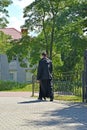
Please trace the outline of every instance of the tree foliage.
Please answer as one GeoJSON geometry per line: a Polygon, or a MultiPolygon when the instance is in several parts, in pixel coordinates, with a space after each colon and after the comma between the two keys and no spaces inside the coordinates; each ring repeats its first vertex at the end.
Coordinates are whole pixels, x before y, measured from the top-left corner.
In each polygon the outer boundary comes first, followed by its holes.
{"type": "MultiPolygon", "coordinates": [[[[9,13],[7,9],[7,7],[13,2],[10,0],[0,0],[0,28],[2,28],[6,27],[6,26],[8,22],[7,18],[9,17],[8,13],[9,13]]],[[[0,54],[6,54],[7,49],[11,47],[10,42],[11,39],[10,36],[6,35],[1,31],[0,32],[0,54]]]]}
{"type": "Polygon", "coordinates": [[[87,15],[86,11],[87,13],[86,6],[87,8],[87,3],[86,1],[82,2],[80,0],[80,3],[75,3],[75,5],[71,5],[71,7],[66,9],[65,11],[61,13],[61,14],[58,18],[58,24],[57,28],[59,29],[59,33],[58,34],[60,35],[57,35],[57,39],[59,39],[60,44],[58,44],[57,45],[57,51],[59,46],[60,45],[61,47],[61,56],[64,63],[62,67],[64,71],[67,71],[75,69],[75,68],[78,62],[80,67],[81,66],[82,66],[82,57],[84,57],[84,50],[86,49],[87,43],[87,39],[83,34],[83,30],[87,25],[85,24],[87,20],[87,15]],[[84,7],[85,8],[85,11],[84,12],[84,7]],[[81,61],[81,64],[80,63],[81,61]]]}
{"type": "Polygon", "coordinates": [[[0,28],[2,28],[6,27],[6,26],[8,22],[7,17],[9,17],[8,12],[8,10],[6,8],[13,2],[10,0],[0,0],[0,28]]]}
{"type": "Polygon", "coordinates": [[[33,40],[27,40],[27,42],[25,38],[22,38],[21,42],[21,46],[19,48],[22,50],[18,50],[18,52],[15,51],[17,51],[16,47],[19,45],[14,45],[12,49],[14,48],[15,49],[11,52],[17,54],[21,52],[22,52],[21,58],[23,59],[24,57],[29,58],[29,61],[31,64],[32,65],[36,64],[40,57],[41,56],[39,56],[42,51],[45,50],[48,52],[49,56],[53,61],[54,65],[54,69],[55,73],[59,70],[64,71],[70,71],[76,69],[79,65],[81,69],[82,65],[82,61],[84,54],[84,50],[86,49],[87,43],[87,36],[86,38],[83,34],[84,27],[85,29],[87,26],[87,0],[72,0],[74,1],[68,0],[35,0],[35,1],[24,9],[25,26],[24,24],[24,26],[28,28],[29,32],[32,31],[36,31],[36,33],[38,33],[37,37],[31,38],[29,38],[33,40]]]}
{"type": "Polygon", "coordinates": [[[34,2],[30,5],[25,8],[24,11],[24,17],[26,18],[25,22],[25,26],[27,26],[30,30],[34,30],[35,29],[39,31],[39,32],[43,32],[46,45],[46,48],[45,49],[49,55],[52,60],[53,43],[54,37],[55,22],[57,13],[58,5],[58,0],[53,0],[55,1],[49,0],[35,0],[35,2],[34,2]]]}
{"type": "Polygon", "coordinates": [[[10,43],[11,37],[7,35],[5,35],[1,30],[0,32],[0,54],[6,54],[7,50],[12,47],[10,43]]]}

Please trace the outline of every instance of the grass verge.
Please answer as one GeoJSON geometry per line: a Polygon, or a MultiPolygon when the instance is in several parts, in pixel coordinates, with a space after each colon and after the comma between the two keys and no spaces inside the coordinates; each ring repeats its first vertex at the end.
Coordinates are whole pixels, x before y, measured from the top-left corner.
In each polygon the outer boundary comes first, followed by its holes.
{"type": "Polygon", "coordinates": [[[82,97],[77,96],[73,95],[55,95],[54,98],[56,100],[68,101],[73,102],[81,102],[82,101],[82,97]]]}

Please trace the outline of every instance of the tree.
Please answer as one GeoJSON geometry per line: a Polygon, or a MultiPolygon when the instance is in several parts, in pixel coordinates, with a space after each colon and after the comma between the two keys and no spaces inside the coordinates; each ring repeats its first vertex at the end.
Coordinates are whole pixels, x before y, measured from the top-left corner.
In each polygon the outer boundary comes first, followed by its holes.
{"type": "MultiPolygon", "coordinates": [[[[27,27],[30,31],[36,30],[34,31],[39,32],[37,37],[32,38],[32,40],[26,40],[24,37],[23,40],[20,42],[27,43],[26,48],[27,46],[28,51],[25,52],[24,46],[19,46],[24,48],[19,48],[24,50],[24,54],[22,50],[22,54],[25,56],[22,55],[21,54],[21,58],[24,57],[22,58],[29,56],[29,62],[33,65],[36,63],[39,58],[39,54],[44,50],[46,50],[49,54],[50,58],[52,59],[55,64],[55,71],[59,69],[58,68],[62,70],[63,71],[70,71],[74,69],[80,62],[82,58],[83,54],[84,51],[87,45],[87,37],[86,39],[83,35],[83,30],[86,26],[87,14],[86,5],[87,7],[87,1],[85,0],[79,0],[81,1],[73,0],[74,1],[68,0],[35,0],[35,1],[24,9],[25,25],[23,26],[27,27]]],[[[17,52],[17,54],[19,53],[20,55],[20,52],[17,52]]],[[[15,48],[16,45],[14,45],[14,48],[15,48]]],[[[13,51],[16,52],[16,49],[13,51]]]]}
{"type": "Polygon", "coordinates": [[[26,18],[25,25],[26,26],[31,30],[34,30],[35,29],[39,31],[40,32],[38,33],[43,32],[46,45],[45,51],[46,50],[50,57],[50,59],[52,59],[53,43],[54,39],[55,23],[56,17],[58,12],[58,8],[60,0],[53,0],[55,1],[49,0],[35,0],[35,2],[34,2],[28,6],[24,9],[24,17],[26,18]]]}
{"type": "MultiPolygon", "coordinates": [[[[7,23],[8,23],[7,18],[8,17],[9,17],[7,9],[6,8],[13,2],[10,0],[0,0],[0,28],[2,28],[6,27],[7,23]]],[[[7,49],[11,47],[10,43],[10,39],[12,39],[7,35],[5,35],[1,30],[0,33],[0,54],[6,54],[7,49]]]]}
{"type": "MultiPolygon", "coordinates": [[[[24,17],[26,18],[25,22],[25,26],[26,26],[30,29],[28,30],[33,30],[35,29],[40,31],[38,32],[43,32],[45,41],[46,43],[46,51],[49,52],[49,55],[52,60],[53,43],[54,43],[56,28],[60,23],[62,25],[59,20],[59,17],[64,15],[64,19],[62,16],[62,19],[60,20],[65,19],[62,21],[66,20],[65,21],[64,25],[69,19],[69,22],[74,20],[74,21],[78,19],[76,18],[75,14],[76,16],[80,12],[83,17],[83,14],[79,9],[83,8],[84,4],[86,8],[86,1],[84,2],[82,2],[82,0],[80,2],[75,0],[71,1],[72,0],[60,0],[62,1],[58,0],[34,0],[36,1],[31,4],[32,5],[27,6],[24,10],[24,17]],[[80,3],[80,7],[79,5],[80,3]]],[[[57,33],[58,35],[58,31],[63,28],[58,27],[58,29],[57,33]]]]}
{"type": "Polygon", "coordinates": [[[15,41],[16,40],[13,40],[9,43],[11,44],[11,48],[9,48],[6,52],[6,53],[8,57],[8,61],[10,62],[11,61],[13,57],[17,57],[20,62],[20,65],[24,67],[26,66],[26,62],[25,64],[26,61],[23,60],[26,60],[24,59],[29,60],[29,53],[31,42],[30,37],[29,36],[25,36],[20,39],[15,41]]]}
{"type": "Polygon", "coordinates": [[[70,8],[66,8],[61,14],[58,18],[57,31],[59,28],[59,33],[55,33],[59,35],[56,36],[57,39],[59,39],[59,44],[57,44],[57,50],[56,50],[57,52],[60,45],[61,47],[61,56],[64,64],[63,65],[63,70],[65,71],[74,70],[77,64],[78,63],[80,67],[80,69],[82,69],[81,67],[83,66],[82,62],[82,58],[84,55],[84,51],[86,48],[87,44],[87,40],[86,36],[85,38],[83,34],[83,30],[87,25],[86,26],[87,16],[87,12],[86,14],[87,10],[86,9],[87,5],[87,1],[82,2],[81,0],[79,4],[77,2],[71,5],[70,8]],[[84,10],[85,7],[85,12],[84,10]],[[80,63],[81,61],[81,65],[80,63]]]}
{"type": "Polygon", "coordinates": [[[6,8],[13,2],[10,0],[0,0],[0,28],[2,28],[6,27],[6,26],[8,22],[7,17],[9,17],[8,12],[8,10],[6,8]]]}
{"type": "Polygon", "coordinates": [[[10,43],[11,37],[7,35],[5,35],[1,30],[0,32],[0,54],[6,54],[6,53],[9,48],[11,48],[11,44],[10,43]]]}

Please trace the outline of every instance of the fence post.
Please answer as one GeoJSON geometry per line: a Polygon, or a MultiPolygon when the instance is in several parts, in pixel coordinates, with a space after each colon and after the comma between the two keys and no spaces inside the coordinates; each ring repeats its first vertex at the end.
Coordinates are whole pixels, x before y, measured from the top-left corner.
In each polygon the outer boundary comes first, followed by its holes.
{"type": "Polygon", "coordinates": [[[32,98],[34,96],[34,92],[35,84],[35,76],[33,74],[32,79],[32,98]]]}
{"type": "Polygon", "coordinates": [[[85,102],[84,98],[85,100],[85,90],[84,92],[85,88],[84,90],[85,86],[85,72],[83,70],[82,75],[82,101],[85,102]]]}
{"type": "Polygon", "coordinates": [[[84,71],[85,75],[84,78],[85,82],[84,80],[85,84],[84,82],[85,86],[84,91],[84,96],[86,103],[87,101],[87,49],[85,50],[84,59],[84,71]]]}

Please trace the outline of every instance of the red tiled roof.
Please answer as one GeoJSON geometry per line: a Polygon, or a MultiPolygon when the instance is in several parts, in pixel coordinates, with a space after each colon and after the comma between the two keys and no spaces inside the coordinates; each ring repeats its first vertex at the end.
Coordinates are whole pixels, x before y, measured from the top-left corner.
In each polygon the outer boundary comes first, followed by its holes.
{"type": "Polygon", "coordinates": [[[14,28],[0,28],[0,31],[4,32],[6,34],[11,36],[12,38],[12,39],[16,40],[21,38],[22,37],[21,32],[17,30],[14,28]]]}

